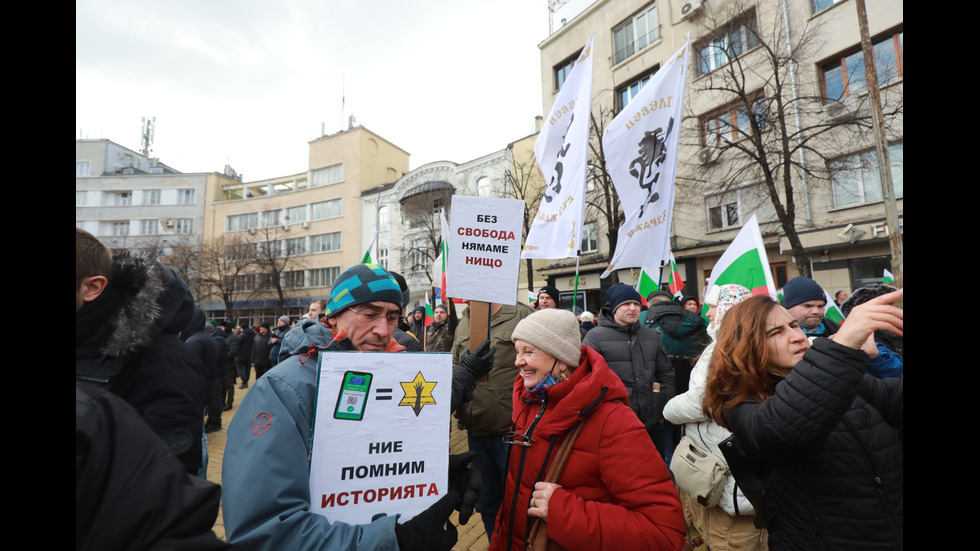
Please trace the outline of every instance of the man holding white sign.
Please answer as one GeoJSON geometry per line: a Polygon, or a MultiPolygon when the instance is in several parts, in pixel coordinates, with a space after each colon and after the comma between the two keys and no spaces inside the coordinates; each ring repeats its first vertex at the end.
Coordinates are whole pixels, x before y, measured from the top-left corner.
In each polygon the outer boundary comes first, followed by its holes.
{"type": "MultiPolygon", "coordinates": [[[[472,454],[449,457],[449,490],[435,504],[403,524],[396,524],[397,517],[380,515],[373,522],[357,525],[334,522],[312,511],[309,482],[312,426],[314,422],[317,356],[324,352],[359,351],[401,351],[403,347],[390,338],[403,305],[400,286],[382,266],[359,263],[337,277],[323,319],[306,321],[286,336],[284,345],[291,355],[264,376],[248,392],[229,428],[223,468],[223,516],[229,541],[238,549],[404,550],[450,550],[457,540],[456,529],[448,519],[455,507],[460,509],[460,523],[467,523],[479,490],[479,477],[468,466],[472,454]]],[[[335,404],[321,405],[332,409],[335,404]]]]}

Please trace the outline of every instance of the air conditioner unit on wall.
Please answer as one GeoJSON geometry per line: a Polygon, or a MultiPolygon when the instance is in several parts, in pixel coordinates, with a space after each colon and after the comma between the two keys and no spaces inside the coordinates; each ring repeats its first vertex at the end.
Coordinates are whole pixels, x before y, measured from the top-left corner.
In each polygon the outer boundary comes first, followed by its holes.
{"type": "Polygon", "coordinates": [[[167,228],[173,228],[175,225],[175,220],[171,218],[164,221],[164,226],[167,228]]]}
{"type": "Polygon", "coordinates": [[[302,221],[301,223],[301,227],[305,229],[308,228],[309,228],[309,222],[307,221],[302,221]]]}
{"type": "Polygon", "coordinates": [[[701,164],[704,165],[708,164],[716,160],[720,155],[721,151],[718,147],[708,146],[699,151],[698,155],[698,159],[701,164]]]}
{"type": "Polygon", "coordinates": [[[694,15],[699,12],[702,6],[702,0],[690,0],[682,3],[680,11],[681,16],[679,17],[683,20],[693,16],[694,15]]]}

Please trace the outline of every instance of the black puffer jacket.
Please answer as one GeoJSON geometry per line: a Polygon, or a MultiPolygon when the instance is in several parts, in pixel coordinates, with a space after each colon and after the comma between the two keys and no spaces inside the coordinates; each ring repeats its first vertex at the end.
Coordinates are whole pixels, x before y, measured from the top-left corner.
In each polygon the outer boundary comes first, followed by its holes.
{"type": "Polygon", "coordinates": [[[183,466],[138,416],[131,406],[115,395],[76,380],[76,550],[138,549],[149,550],[222,550],[231,548],[211,532],[218,513],[220,486],[184,472],[183,466]]]}
{"type": "Polygon", "coordinates": [[[599,312],[598,326],[587,333],[582,344],[591,347],[601,354],[610,368],[623,380],[629,394],[629,404],[648,430],[661,420],[666,403],[674,396],[676,391],[674,370],[669,362],[657,332],[637,322],[629,326],[619,325],[605,306],[599,312]],[[653,392],[653,382],[660,383],[660,392],[653,392]]]}
{"type": "Polygon", "coordinates": [[[202,452],[203,413],[206,401],[206,367],[177,335],[189,324],[194,308],[192,297],[186,285],[173,270],[154,261],[136,255],[124,254],[114,258],[111,282],[103,293],[76,313],[76,379],[100,385],[126,400],[140,413],[144,420],[171,448],[189,472],[196,473],[201,466],[202,452]]]}
{"type": "Polygon", "coordinates": [[[773,396],[761,403],[747,401],[724,413],[725,420],[747,450],[765,459],[767,466],[764,484],[770,517],[770,549],[816,550],[847,549],[902,549],[904,516],[903,495],[903,378],[878,379],[864,374],[869,362],[864,353],[820,337],[785,379],[776,379],[773,396]]]}

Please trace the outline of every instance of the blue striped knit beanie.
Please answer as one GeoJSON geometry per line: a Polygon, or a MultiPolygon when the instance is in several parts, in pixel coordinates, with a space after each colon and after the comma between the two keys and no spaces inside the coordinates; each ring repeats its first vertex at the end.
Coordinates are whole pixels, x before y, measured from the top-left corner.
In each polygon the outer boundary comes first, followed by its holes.
{"type": "Polygon", "coordinates": [[[357,264],[344,271],[334,282],[329,300],[324,313],[325,317],[337,316],[341,311],[349,307],[364,303],[379,301],[390,302],[400,307],[402,303],[402,294],[399,284],[384,267],[374,264],[357,264]]]}

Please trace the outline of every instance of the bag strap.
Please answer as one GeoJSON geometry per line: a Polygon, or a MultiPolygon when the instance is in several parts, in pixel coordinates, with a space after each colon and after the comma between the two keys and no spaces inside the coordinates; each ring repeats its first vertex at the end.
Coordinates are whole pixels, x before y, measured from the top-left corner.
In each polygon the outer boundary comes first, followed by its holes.
{"type": "MultiPolygon", "coordinates": [[[[583,418],[568,432],[566,437],[556,454],[545,476],[544,481],[555,483],[559,478],[570,455],[574,443],[582,429],[585,419],[583,418]]],[[[539,517],[534,517],[527,541],[527,551],[544,551],[547,547],[546,523],[539,517]]]]}

